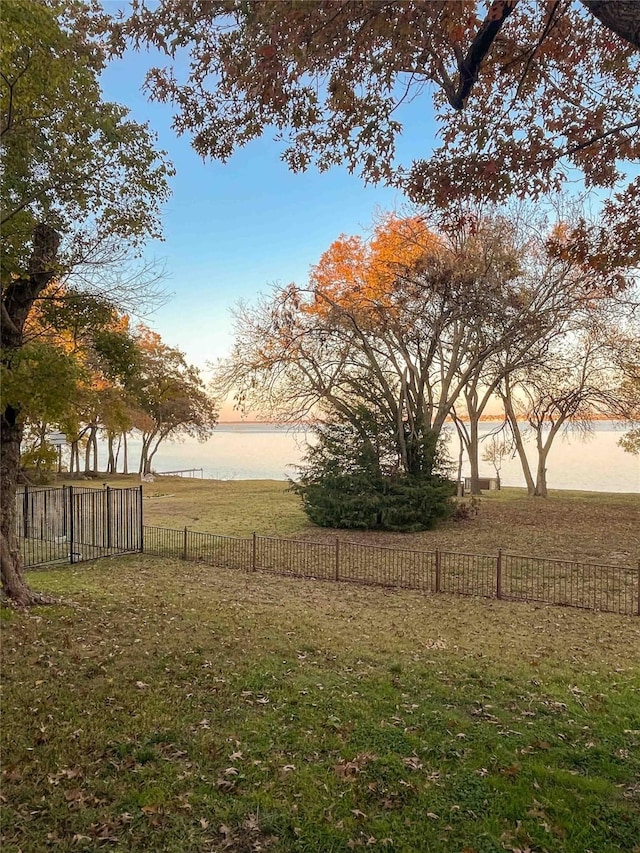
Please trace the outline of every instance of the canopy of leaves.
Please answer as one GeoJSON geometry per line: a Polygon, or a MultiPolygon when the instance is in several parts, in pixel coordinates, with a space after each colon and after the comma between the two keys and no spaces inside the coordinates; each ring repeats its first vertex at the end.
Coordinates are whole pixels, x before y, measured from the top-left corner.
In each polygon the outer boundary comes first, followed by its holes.
{"type": "Polygon", "coordinates": [[[15,353],[9,370],[3,362],[0,367],[1,373],[1,401],[2,411],[8,405],[20,410],[22,421],[35,421],[67,426],[73,418],[73,405],[79,384],[86,376],[81,363],[77,358],[53,342],[33,340],[15,353]]]}
{"type": "Polygon", "coordinates": [[[132,386],[138,414],[136,426],[143,432],[163,439],[178,432],[204,440],[209,437],[217,421],[217,410],[214,402],[206,391],[198,370],[188,364],[182,352],[163,343],[159,335],[141,326],[136,337],[139,354],[139,372],[132,386]]]}
{"type": "Polygon", "coordinates": [[[15,276],[24,276],[28,270],[34,228],[42,222],[62,235],[61,267],[65,269],[86,257],[91,248],[109,238],[137,245],[149,236],[160,236],[159,211],[168,194],[168,177],[174,172],[163,152],[156,149],[154,136],[146,125],[129,120],[125,107],[103,101],[98,78],[104,64],[104,52],[96,36],[105,27],[105,17],[96,4],[70,0],[45,0],[41,2],[4,1],[2,5],[2,39],[0,43],[0,132],[3,173],[0,194],[2,233],[2,289],[15,276]]]}
{"type": "Polygon", "coordinates": [[[283,158],[292,170],[304,170],[313,162],[321,171],[343,163],[369,181],[399,183],[413,200],[441,207],[468,196],[500,202],[512,195],[537,197],[556,189],[578,169],[587,187],[619,188],[605,208],[608,237],[592,247],[592,254],[634,252],[640,258],[638,241],[640,178],[625,179],[625,165],[640,160],[640,107],[637,82],[640,77],[638,4],[617,0],[605,4],[572,0],[500,0],[480,5],[475,0],[383,2],[376,0],[267,0],[259,3],[231,0],[194,4],[189,0],[164,0],[147,8],[143,0],[134,0],[132,16],[115,24],[112,49],[122,51],[127,43],[154,44],[172,58],[189,51],[189,79],[180,79],[171,65],[151,70],[147,82],[151,97],[176,104],[176,131],[191,134],[198,154],[227,160],[235,149],[268,131],[283,142],[283,158]],[[427,118],[432,107],[439,127],[439,145],[413,164],[396,163],[395,142],[403,130],[401,103],[421,98],[427,118]]]}
{"type": "Polygon", "coordinates": [[[26,425],[42,424],[57,427],[71,435],[76,434],[87,419],[113,420],[126,404],[130,395],[128,387],[139,371],[139,353],[126,315],[120,315],[114,305],[102,297],[76,291],[53,282],[44,292],[28,318],[24,331],[24,345],[6,354],[2,362],[3,380],[2,404],[19,412],[19,420],[26,425]]]}

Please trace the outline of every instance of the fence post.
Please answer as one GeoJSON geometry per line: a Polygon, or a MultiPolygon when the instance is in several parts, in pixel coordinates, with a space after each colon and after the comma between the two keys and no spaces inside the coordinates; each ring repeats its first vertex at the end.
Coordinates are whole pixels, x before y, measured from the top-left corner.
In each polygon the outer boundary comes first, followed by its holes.
{"type": "Polygon", "coordinates": [[[186,561],[187,559],[188,554],[187,547],[187,526],[184,527],[183,536],[183,548],[182,559],[186,561]]]}
{"type": "Polygon", "coordinates": [[[140,547],[139,549],[140,553],[144,553],[144,525],[143,502],[143,487],[141,483],[138,488],[139,498],[139,541],[140,547]]]}
{"type": "Polygon", "coordinates": [[[111,549],[111,525],[112,523],[110,505],[110,488],[107,484],[105,487],[106,503],[106,547],[111,549]]]}
{"type": "Polygon", "coordinates": [[[637,616],[640,617],[640,558],[638,561],[638,587],[637,594],[638,592],[637,609],[637,616]]]}
{"type": "Polygon", "coordinates": [[[338,537],[336,537],[335,544],[335,581],[339,581],[340,577],[340,541],[338,537]]]}
{"type": "Polygon", "coordinates": [[[435,592],[440,594],[441,588],[441,555],[439,549],[436,549],[435,554],[435,592]]]}
{"type": "Polygon", "coordinates": [[[502,551],[503,550],[499,549],[497,558],[496,569],[496,598],[501,600],[502,596],[502,551]]]}
{"type": "Polygon", "coordinates": [[[74,563],[74,516],[73,497],[73,486],[69,484],[69,535],[70,551],[69,555],[70,563],[74,563]]]}
{"type": "Polygon", "coordinates": [[[257,569],[257,537],[255,532],[252,532],[252,550],[251,565],[251,569],[254,573],[257,569]]]}

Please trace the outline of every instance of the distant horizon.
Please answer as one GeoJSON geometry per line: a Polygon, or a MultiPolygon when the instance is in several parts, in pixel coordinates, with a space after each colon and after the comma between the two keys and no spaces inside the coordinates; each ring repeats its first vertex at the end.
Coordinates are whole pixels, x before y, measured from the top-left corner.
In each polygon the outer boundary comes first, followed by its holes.
{"type": "MultiPolygon", "coordinates": [[[[217,421],[217,425],[242,425],[247,424],[258,425],[262,424],[267,425],[289,426],[302,425],[313,425],[314,423],[321,422],[319,419],[303,419],[291,421],[260,419],[253,417],[230,419],[225,418],[217,421]]],[[[605,422],[626,423],[623,419],[613,417],[603,414],[595,414],[587,419],[579,418],[568,418],[568,422],[572,422],[576,420],[587,420],[595,422],[605,422]]],[[[480,422],[497,422],[505,419],[503,415],[497,413],[480,416],[480,422]]],[[[469,422],[468,416],[462,416],[458,419],[464,422],[469,422]]],[[[454,422],[450,415],[446,417],[446,422],[454,422]]]]}

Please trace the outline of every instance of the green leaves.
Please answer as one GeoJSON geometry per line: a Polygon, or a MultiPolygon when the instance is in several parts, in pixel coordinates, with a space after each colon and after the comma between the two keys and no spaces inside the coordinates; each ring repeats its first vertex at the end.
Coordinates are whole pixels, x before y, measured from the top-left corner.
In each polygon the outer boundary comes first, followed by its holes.
{"type": "Polygon", "coordinates": [[[155,149],[155,137],[146,125],[128,120],[126,108],[102,100],[98,76],[104,64],[104,50],[94,35],[104,26],[105,16],[90,5],[69,0],[33,4],[8,0],[3,5],[3,36],[0,48],[0,125],[4,174],[0,195],[1,218],[3,227],[2,282],[4,287],[11,275],[27,273],[32,231],[37,223],[45,222],[63,234],[61,269],[69,269],[83,254],[89,234],[100,240],[112,234],[136,247],[149,236],[160,237],[160,208],[168,196],[168,178],[174,173],[163,152],[155,149]]]}
{"type": "Polygon", "coordinates": [[[1,391],[1,405],[3,410],[8,405],[20,410],[22,419],[58,423],[66,419],[68,415],[70,402],[75,396],[77,385],[83,374],[83,369],[74,356],[66,352],[62,348],[47,342],[33,341],[15,352],[9,366],[3,361],[1,365],[2,376],[1,391]]]}
{"type": "Polygon", "coordinates": [[[319,526],[353,529],[373,529],[410,532],[428,529],[451,514],[453,487],[445,478],[432,472],[437,465],[437,455],[433,449],[437,435],[424,435],[413,460],[413,471],[400,469],[394,437],[382,423],[377,423],[375,414],[360,406],[349,420],[335,415],[333,421],[315,427],[316,443],[310,446],[303,465],[299,470],[299,481],[292,483],[292,489],[302,497],[304,510],[311,521],[319,526]]]}

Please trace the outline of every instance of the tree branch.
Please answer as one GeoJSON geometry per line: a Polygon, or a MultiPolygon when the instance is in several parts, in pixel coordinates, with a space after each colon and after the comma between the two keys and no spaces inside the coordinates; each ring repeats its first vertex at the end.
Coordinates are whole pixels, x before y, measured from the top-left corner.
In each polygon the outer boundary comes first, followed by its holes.
{"type": "Polygon", "coordinates": [[[453,108],[459,111],[463,109],[474,85],[477,80],[481,65],[507,18],[513,11],[518,0],[493,0],[488,12],[487,16],[475,36],[463,61],[459,63],[460,78],[456,92],[446,91],[449,102],[453,108]]]}
{"type": "Polygon", "coordinates": [[[628,42],[640,50],[640,6],[636,0],[581,0],[582,4],[607,28],[616,33],[619,37],[628,42]]]}

